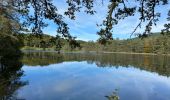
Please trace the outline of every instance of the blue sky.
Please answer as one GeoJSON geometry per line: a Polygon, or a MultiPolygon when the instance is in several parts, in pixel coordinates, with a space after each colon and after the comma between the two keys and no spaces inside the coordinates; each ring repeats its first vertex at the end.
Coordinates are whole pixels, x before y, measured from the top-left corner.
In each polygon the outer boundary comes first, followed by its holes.
{"type": "MultiPolygon", "coordinates": [[[[69,16],[63,16],[65,17],[64,19],[66,23],[68,23],[69,28],[70,26],[70,32],[72,35],[77,37],[77,39],[82,40],[88,41],[91,40],[96,40],[100,37],[95,33],[101,29],[95,25],[97,24],[101,24],[104,19],[105,19],[107,12],[107,10],[108,0],[106,0],[102,6],[101,1],[101,0],[96,1],[94,8],[97,12],[95,15],[89,15],[83,12],[83,11],[79,13],[76,13],[76,20],[72,20],[67,17],[69,16]]],[[[113,37],[116,38],[125,39],[130,38],[130,35],[139,22],[138,18],[140,17],[138,15],[134,15],[136,16],[126,18],[125,20],[120,21],[118,25],[114,26],[113,31],[113,37]]],[[[153,28],[152,32],[158,32],[162,30],[163,28],[164,23],[166,23],[167,13],[170,8],[169,4],[165,6],[160,6],[156,8],[158,12],[161,12],[161,16],[160,20],[157,24],[157,26],[153,26],[153,28]]],[[[54,6],[55,4],[58,8],[59,13],[63,15],[67,8],[66,0],[54,0],[54,6]]],[[[54,36],[57,34],[56,31],[57,26],[51,21],[47,21],[47,22],[49,25],[48,27],[44,29],[44,33],[50,34],[50,35],[54,36]]],[[[142,27],[135,32],[140,33],[141,33],[144,31],[144,27],[142,27]]]]}

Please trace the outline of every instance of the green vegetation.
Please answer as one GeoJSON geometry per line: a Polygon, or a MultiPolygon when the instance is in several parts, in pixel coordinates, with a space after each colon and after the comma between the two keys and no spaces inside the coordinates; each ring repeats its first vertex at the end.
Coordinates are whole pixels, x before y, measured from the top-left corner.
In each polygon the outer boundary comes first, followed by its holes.
{"type": "Polygon", "coordinates": [[[116,90],[115,90],[112,95],[108,96],[104,96],[109,100],[120,100],[120,97],[118,95],[116,90]]]}
{"type": "MultiPolygon", "coordinates": [[[[0,57],[11,56],[17,56],[21,54],[20,49],[23,45],[23,43],[20,38],[19,38],[15,35],[18,33],[14,30],[17,30],[19,26],[18,27],[18,23],[11,20],[7,18],[2,15],[0,15],[0,57]],[[14,25],[15,23],[15,27],[14,25]]],[[[9,11],[11,15],[13,13],[9,11]]]]}
{"type": "Polygon", "coordinates": [[[76,48],[72,48],[66,40],[62,38],[58,37],[57,38],[52,36],[46,35],[42,35],[42,38],[39,38],[31,34],[30,35],[26,34],[20,34],[20,36],[22,36],[24,43],[25,47],[21,49],[24,50],[49,50],[54,51],[54,50],[59,52],[60,50],[64,52],[79,51],[90,52],[88,51],[105,52],[121,52],[140,53],[152,53],[165,54],[170,53],[170,37],[168,36],[162,35],[158,33],[155,33],[147,38],[139,39],[141,38],[136,38],[124,40],[115,39],[111,40],[106,44],[104,45],[99,44],[101,43],[91,41],[87,42],[83,41],[78,41],[78,42],[80,45],[80,47],[76,48]],[[43,43],[41,42],[44,41],[43,43]],[[31,36],[31,40],[30,38],[31,36]]]}
{"type": "MultiPolygon", "coordinates": [[[[23,32],[28,33],[28,31],[37,35],[39,35],[43,33],[43,28],[48,26],[46,23],[45,18],[46,20],[50,20],[59,27],[56,29],[58,34],[59,34],[70,42],[75,43],[76,45],[75,38],[74,36],[73,38],[69,32],[69,28],[67,24],[64,19],[65,16],[68,16],[71,20],[75,20],[77,18],[76,17],[75,13],[83,11],[88,14],[93,15],[96,13],[94,7],[96,3],[100,3],[95,0],[65,0],[67,8],[64,12],[65,13],[60,13],[59,9],[55,4],[54,6],[53,0],[2,0],[2,2],[0,2],[0,14],[4,17],[13,22],[17,22],[18,25],[14,24],[8,25],[13,27],[12,29],[16,26],[20,28],[16,31],[18,32],[25,31],[23,32]]],[[[136,27],[132,33],[132,34],[136,32],[136,30],[144,24],[144,31],[137,35],[140,37],[147,37],[152,31],[152,26],[156,25],[159,20],[160,16],[161,18],[161,13],[166,13],[167,15],[167,22],[165,21],[164,25],[165,29],[162,29],[162,33],[167,34],[170,30],[169,19],[170,21],[170,11],[165,12],[161,12],[157,9],[156,8],[160,6],[168,6],[169,4],[168,0],[136,0],[133,2],[128,2],[131,0],[111,0],[107,1],[101,0],[101,4],[105,3],[108,5],[103,5],[108,7],[107,12],[106,18],[104,19],[102,23],[97,24],[100,28],[100,29],[97,33],[100,37],[98,41],[103,44],[106,44],[108,40],[112,40],[113,28],[113,26],[117,25],[120,21],[128,17],[137,15],[138,17],[139,23],[136,27]]],[[[42,40],[42,47],[44,43],[42,40]]],[[[14,32],[15,30],[11,30],[14,32]]]]}
{"type": "Polygon", "coordinates": [[[140,55],[134,54],[136,55],[131,54],[111,53],[113,54],[102,53],[98,54],[94,53],[71,53],[57,54],[53,52],[25,52],[23,57],[22,62],[25,65],[32,66],[36,66],[40,65],[40,66],[44,67],[48,65],[53,64],[65,62],[71,62],[76,61],[80,62],[83,61],[87,61],[87,63],[92,64],[94,63],[95,64],[99,67],[103,68],[108,67],[115,67],[117,68],[121,66],[126,67],[130,67],[134,66],[136,68],[140,68],[138,69],[145,70],[151,72],[155,72],[161,75],[169,77],[170,75],[170,65],[169,60],[170,62],[170,56],[156,55],[140,55]]]}
{"type": "MultiPolygon", "coordinates": [[[[151,53],[166,54],[170,53],[170,10],[167,14],[167,21],[164,26],[162,30],[163,35],[154,34],[149,37],[148,36],[151,32],[152,26],[156,25],[162,12],[156,11],[156,7],[161,5],[163,6],[169,4],[168,0],[135,0],[135,5],[131,4],[130,0],[108,0],[108,9],[106,17],[100,25],[96,25],[100,27],[100,29],[97,33],[100,37],[98,41],[94,42],[95,41],[84,42],[86,41],[75,41],[76,38],[71,36],[68,25],[65,21],[64,17],[67,16],[72,20],[76,19],[75,13],[79,12],[83,9],[88,14],[94,15],[97,12],[93,9],[96,2],[96,0],[66,0],[66,2],[68,9],[61,14],[57,7],[54,5],[53,0],[0,0],[0,100],[15,100],[17,95],[17,90],[28,83],[20,79],[24,74],[22,70],[23,63],[27,65],[36,65],[38,64],[44,66],[53,63],[60,63],[64,61],[86,61],[89,63],[95,63],[99,67],[114,66],[118,67],[120,66],[129,67],[134,66],[138,68],[153,72],[157,72],[158,74],[170,77],[169,58],[168,56],[160,56],[132,55],[110,54],[106,54],[93,55],[93,53],[85,54],[75,54],[71,55],[67,54],[63,56],[63,54],[52,54],[47,55],[43,52],[45,54],[37,53],[32,54],[30,53],[25,54],[21,62],[19,58],[23,55],[20,50],[48,50],[60,52],[80,51],[87,52],[91,51],[102,52],[121,52],[144,53],[151,53]],[[137,38],[129,39],[125,40],[113,39],[112,35],[113,33],[113,26],[118,24],[122,20],[130,16],[134,16],[135,14],[139,15],[139,23],[132,33],[135,33],[137,29],[146,23],[146,25],[143,32],[137,35],[142,38],[137,38]],[[43,34],[43,28],[49,26],[45,23],[49,21],[49,20],[53,22],[53,24],[57,25],[57,36],[55,37],[43,34]]],[[[106,97],[107,99],[112,100],[119,100],[119,98],[115,92],[111,95],[106,97]]],[[[104,0],[101,0],[103,4],[104,0]]]]}
{"type": "MultiPolygon", "coordinates": [[[[140,22],[135,29],[133,33],[135,33],[135,30],[142,25],[143,22],[147,23],[146,26],[145,31],[138,36],[141,37],[147,37],[151,32],[152,26],[156,24],[159,19],[161,12],[156,12],[156,7],[162,5],[168,5],[168,0],[150,0],[152,1],[139,0],[135,1],[137,5],[131,6],[127,5],[128,1],[122,0],[110,0],[108,5],[108,12],[105,19],[102,24],[96,26],[101,26],[101,30],[97,33],[100,37],[98,41],[100,43],[94,42],[90,42],[78,41],[79,43],[76,42],[74,37],[71,36],[67,23],[65,23],[63,15],[59,13],[56,6],[53,4],[52,0],[3,0],[0,4],[0,36],[1,34],[0,41],[1,45],[0,46],[0,57],[10,55],[17,54],[21,51],[18,50],[22,47],[22,40],[25,46],[23,49],[37,49],[42,48],[42,50],[50,49],[51,50],[56,50],[59,54],[61,50],[63,51],[95,51],[99,52],[103,51],[114,52],[121,52],[154,53],[169,53],[169,38],[168,36],[170,27],[169,23],[165,23],[165,29],[161,30],[164,36],[155,37],[151,37],[142,40],[138,39],[120,40],[112,39],[112,30],[113,26],[118,24],[119,21],[126,18],[126,17],[133,16],[137,13],[140,15],[139,18],[140,22]],[[59,37],[53,37],[46,35],[41,36],[43,33],[42,29],[48,25],[45,23],[45,19],[53,21],[57,26],[57,33],[59,37]],[[32,33],[28,35],[23,35],[18,33],[32,33]]],[[[74,21],[75,17],[75,12],[80,11],[83,6],[86,13],[92,15],[96,13],[95,9],[93,9],[96,2],[95,0],[66,0],[66,4],[68,4],[68,10],[64,11],[64,14],[74,21]]],[[[167,16],[167,20],[169,21],[170,11],[167,16]]]]}
{"type": "MultiPolygon", "coordinates": [[[[124,40],[115,39],[111,41],[104,46],[103,47],[100,45],[96,45],[98,46],[93,45],[93,41],[92,43],[91,41],[91,46],[92,44],[94,48],[95,47],[96,47],[95,51],[102,50],[102,51],[115,52],[124,52],[141,53],[158,53],[165,54],[170,53],[170,37],[163,35],[161,35],[157,33],[158,34],[154,34],[146,38],[140,39],[141,38],[136,38],[124,40]]],[[[89,49],[91,48],[89,47],[88,47],[89,49]]]]}
{"type": "MultiPolygon", "coordinates": [[[[104,6],[108,6],[108,12],[105,19],[102,24],[97,26],[103,26],[103,28],[97,33],[102,37],[99,39],[103,40],[104,39],[108,39],[112,38],[112,32],[111,32],[114,25],[117,25],[119,21],[124,19],[127,17],[134,16],[135,14],[139,14],[139,18],[140,22],[136,28],[140,27],[143,22],[147,23],[146,28],[142,36],[146,36],[147,34],[151,32],[152,27],[158,20],[159,22],[159,17],[161,16],[161,12],[156,10],[156,7],[160,6],[164,6],[169,4],[168,0],[139,0],[135,1],[132,3],[127,0],[113,0],[105,1],[101,0],[101,3],[108,2],[108,3],[109,4],[104,6]]],[[[43,19],[48,19],[54,21],[54,23],[58,25],[59,26],[57,31],[63,35],[65,36],[63,37],[72,38],[69,34],[69,28],[65,22],[63,20],[63,15],[59,13],[58,8],[53,4],[52,0],[11,0],[11,2],[5,0],[2,4],[1,2],[2,8],[3,8],[7,9],[5,4],[7,4],[13,7],[15,7],[16,11],[18,14],[27,17],[24,19],[29,19],[26,21],[30,27],[31,24],[32,31],[38,34],[42,32],[42,28],[46,26],[47,26],[44,21],[43,19]],[[31,10],[36,13],[30,15],[30,7],[32,7],[32,9],[31,10]]],[[[94,5],[98,2],[94,0],[66,0],[66,4],[68,8],[64,13],[68,17],[73,20],[76,19],[75,13],[78,12],[82,11],[82,8],[84,8],[83,12],[84,11],[88,14],[94,15],[96,12],[94,8],[94,5]]],[[[165,25],[165,29],[161,31],[165,32],[169,31],[169,23],[165,25]]],[[[167,12],[168,16],[168,21],[170,16],[167,12]]]]}
{"type": "Polygon", "coordinates": [[[54,37],[49,35],[44,34],[42,35],[40,36],[42,37],[37,37],[36,35],[32,34],[19,34],[18,37],[22,38],[22,39],[24,43],[24,48],[23,46],[22,50],[44,50],[57,51],[58,53],[62,50],[63,51],[68,51],[77,50],[75,49],[79,50],[80,47],[74,48],[76,47],[71,47],[75,45],[71,45],[70,42],[69,42],[65,39],[64,39],[59,36],[54,37]]]}
{"type": "Polygon", "coordinates": [[[0,60],[0,100],[15,100],[19,99],[17,97],[17,90],[24,86],[28,84],[28,82],[26,81],[22,81],[21,78],[24,74],[24,71],[21,69],[23,65],[20,59],[22,57],[18,56],[14,56],[9,58],[8,57],[4,57],[1,59],[0,60]]]}

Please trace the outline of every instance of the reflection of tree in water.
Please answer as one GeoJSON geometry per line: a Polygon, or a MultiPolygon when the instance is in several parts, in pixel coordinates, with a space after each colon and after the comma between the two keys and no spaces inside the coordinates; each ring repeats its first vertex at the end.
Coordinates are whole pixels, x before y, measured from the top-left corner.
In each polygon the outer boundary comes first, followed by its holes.
{"type": "Polygon", "coordinates": [[[43,66],[49,65],[50,64],[59,63],[63,62],[63,56],[60,54],[45,52],[26,52],[23,57],[22,62],[27,65],[34,66],[38,65],[43,66]]]}
{"type": "Polygon", "coordinates": [[[20,80],[21,76],[23,75],[23,71],[21,70],[22,64],[19,60],[19,57],[10,57],[10,59],[6,57],[7,58],[1,58],[0,61],[0,100],[15,100],[17,99],[16,95],[17,97],[16,91],[21,87],[27,84],[27,82],[24,82],[20,80]]]}
{"type": "Polygon", "coordinates": [[[119,66],[128,67],[132,67],[138,68],[142,70],[145,70],[158,73],[158,74],[166,76],[170,76],[170,63],[167,63],[170,61],[170,57],[169,56],[153,55],[146,55],[120,54],[104,54],[86,53],[80,53],[64,54],[60,54],[60,55],[56,53],[35,52],[29,53],[31,52],[27,52],[24,56],[23,60],[22,60],[24,64],[33,66],[38,65],[45,66],[51,64],[66,62],[71,61],[87,61],[87,63],[91,64],[95,63],[98,67],[114,67],[118,68],[119,66]]]}
{"type": "Polygon", "coordinates": [[[120,99],[117,93],[118,92],[117,88],[111,95],[108,96],[104,96],[109,100],[120,100],[120,99]]]}

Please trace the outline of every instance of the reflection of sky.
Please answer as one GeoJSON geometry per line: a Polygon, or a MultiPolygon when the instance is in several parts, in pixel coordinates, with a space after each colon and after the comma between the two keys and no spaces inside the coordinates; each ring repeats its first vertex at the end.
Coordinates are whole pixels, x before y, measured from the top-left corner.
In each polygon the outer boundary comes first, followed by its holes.
{"type": "Polygon", "coordinates": [[[170,96],[170,78],[158,75],[158,74],[140,70],[132,67],[130,68],[121,67],[117,68],[111,67],[113,68],[100,68],[93,64],[87,64],[87,62],[68,62],[66,63],[49,65],[48,67],[32,67],[26,66],[22,68],[25,72],[25,76],[21,80],[28,80],[29,84],[18,91],[19,95],[17,96],[30,100],[100,100],[107,99],[103,96],[111,95],[114,90],[117,89],[121,100],[169,100],[170,96]]]}

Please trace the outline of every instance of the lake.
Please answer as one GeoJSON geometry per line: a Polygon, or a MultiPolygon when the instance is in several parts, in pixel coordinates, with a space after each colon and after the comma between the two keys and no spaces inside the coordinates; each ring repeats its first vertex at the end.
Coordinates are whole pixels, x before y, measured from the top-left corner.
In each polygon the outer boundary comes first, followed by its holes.
{"type": "Polygon", "coordinates": [[[52,52],[25,52],[22,58],[11,58],[1,60],[0,69],[0,100],[51,100],[117,100],[114,98],[119,98],[119,100],[170,100],[170,56],[152,55],[123,54],[101,53],[69,53],[59,54],[52,52]]]}

